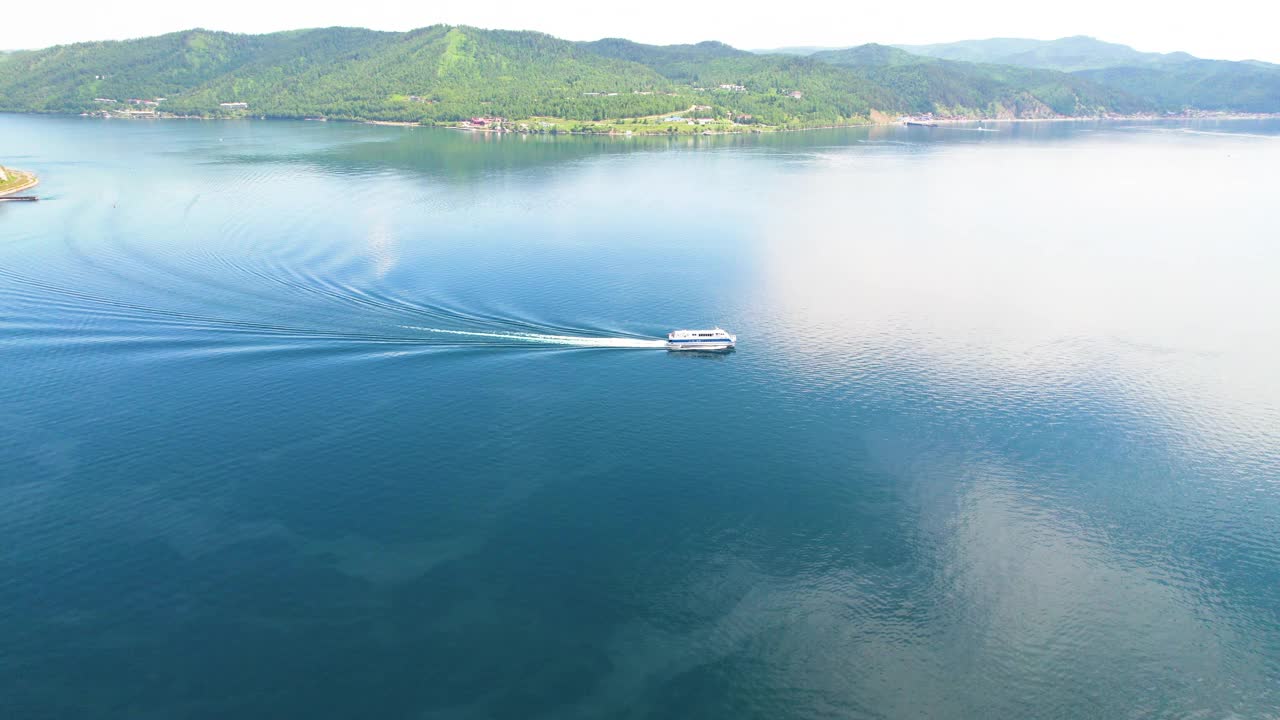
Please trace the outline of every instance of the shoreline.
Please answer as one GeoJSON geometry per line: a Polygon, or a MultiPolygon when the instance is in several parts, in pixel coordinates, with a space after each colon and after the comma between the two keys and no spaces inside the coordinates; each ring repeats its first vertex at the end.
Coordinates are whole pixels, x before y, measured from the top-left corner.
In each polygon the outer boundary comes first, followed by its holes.
{"type": "MultiPolygon", "coordinates": [[[[1280,119],[1280,113],[1224,113],[1218,114],[1176,115],[1172,116],[1145,114],[1093,116],[1070,116],[1039,118],[936,118],[923,121],[940,125],[947,124],[978,123],[1033,123],[1056,122],[1172,122],[1238,120],[1273,120],[1280,119]]],[[[886,124],[904,124],[901,120],[886,124]]],[[[913,118],[913,122],[919,121],[913,118]]]]}
{"type": "MultiPolygon", "coordinates": [[[[1020,123],[1089,122],[1175,122],[1210,121],[1280,120],[1280,113],[1251,113],[1196,111],[1190,114],[1162,115],[1147,113],[1127,115],[1073,116],[1024,118],[1010,117],[963,117],[929,118],[925,116],[900,115],[889,121],[872,121],[798,127],[766,126],[744,126],[740,129],[728,130],[705,129],[680,132],[657,131],[647,132],[636,126],[621,131],[616,124],[608,131],[561,130],[557,132],[469,127],[461,124],[343,118],[314,117],[292,118],[245,115],[234,117],[184,115],[110,116],[86,113],[43,113],[5,112],[14,115],[46,115],[125,120],[147,120],[302,121],[345,122],[384,127],[418,127],[504,135],[566,135],[622,137],[684,137],[761,134],[823,130],[903,126],[907,117],[916,122],[926,122],[938,127],[979,123],[1015,124],[1020,123]]],[[[613,122],[619,123],[633,118],[623,118],[613,122]]]]}
{"type": "MultiPolygon", "coordinates": [[[[770,126],[736,130],[705,130],[689,132],[640,132],[629,130],[621,133],[615,128],[607,132],[577,131],[566,130],[557,132],[512,130],[452,125],[422,125],[428,127],[500,135],[568,135],[622,137],[685,137],[763,134],[880,127],[905,126],[907,121],[895,119],[888,122],[849,123],[792,128],[770,126]]],[[[1144,114],[1096,116],[1070,116],[1039,118],[938,118],[925,121],[936,127],[980,123],[999,123],[1004,124],[1074,122],[1180,122],[1205,121],[1280,120],[1280,113],[1224,113],[1210,114],[1163,116],[1144,114]]],[[[411,123],[373,123],[366,124],[415,124],[411,123]]]]}
{"type": "Polygon", "coordinates": [[[12,177],[20,177],[25,178],[25,181],[18,184],[17,186],[0,189],[0,198],[5,198],[11,195],[28,190],[38,185],[40,181],[38,177],[34,172],[26,171],[10,168],[5,168],[5,171],[12,177]]]}

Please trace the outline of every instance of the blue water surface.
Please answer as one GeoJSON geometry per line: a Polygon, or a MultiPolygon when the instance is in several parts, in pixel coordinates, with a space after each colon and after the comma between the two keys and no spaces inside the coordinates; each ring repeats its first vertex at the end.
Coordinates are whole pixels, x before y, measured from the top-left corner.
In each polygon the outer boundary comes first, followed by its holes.
{"type": "Polygon", "coordinates": [[[0,115],[0,163],[40,173],[39,203],[0,203],[0,718],[1266,718],[1280,715],[1280,232],[1280,121],[992,124],[931,129],[896,127],[687,139],[524,137],[332,123],[139,121],[0,115]],[[718,324],[740,336],[733,354],[668,353],[659,346],[668,329],[718,324]]]}

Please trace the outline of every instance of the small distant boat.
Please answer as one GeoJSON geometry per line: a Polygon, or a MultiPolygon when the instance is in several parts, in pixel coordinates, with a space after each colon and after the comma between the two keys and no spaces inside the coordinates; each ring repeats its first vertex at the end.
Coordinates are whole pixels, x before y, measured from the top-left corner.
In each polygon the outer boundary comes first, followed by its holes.
{"type": "Polygon", "coordinates": [[[924,127],[935,128],[939,126],[935,123],[916,121],[906,121],[905,125],[910,126],[924,127]]]}
{"type": "Polygon", "coordinates": [[[709,330],[675,330],[670,332],[667,337],[667,349],[675,351],[695,350],[708,351],[719,351],[733,349],[736,344],[736,336],[731,334],[717,327],[709,330]]]}

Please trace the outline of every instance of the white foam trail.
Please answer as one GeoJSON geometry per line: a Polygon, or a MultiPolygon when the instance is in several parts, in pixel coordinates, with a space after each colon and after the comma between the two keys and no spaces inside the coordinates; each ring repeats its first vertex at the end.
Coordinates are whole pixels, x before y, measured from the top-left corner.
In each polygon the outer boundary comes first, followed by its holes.
{"type": "Polygon", "coordinates": [[[1180,131],[1187,134],[1192,134],[1214,136],[1238,138],[1245,138],[1266,139],[1271,140],[1280,139],[1280,136],[1255,133],[1241,132],[1231,132],[1202,130],[1187,128],[1182,128],[1180,131]]]}
{"type": "Polygon", "coordinates": [[[659,339],[607,338],[540,334],[536,333],[496,333],[453,330],[406,325],[402,328],[444,334],[518,341],[539,344],[559,345],[583,347],[640,349],[664,349],[667,341],[659,339]]]}

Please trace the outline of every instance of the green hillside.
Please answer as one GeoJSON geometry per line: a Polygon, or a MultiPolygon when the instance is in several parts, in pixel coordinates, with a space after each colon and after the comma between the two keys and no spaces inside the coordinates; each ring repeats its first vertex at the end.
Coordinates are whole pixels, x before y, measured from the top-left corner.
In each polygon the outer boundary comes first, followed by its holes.
{"type": "MultiPolygon", "coordinates": [[[[1280,103],[1274,80],[1275,66],[1164,57],[1154,74],[1108,68],[1070,74],[1013,63],[1001,65],[924,57],[877,45],[799,55],[749,53],[717,42],[654,47],[619,39],[574,43],[536,32],[497,31],[437,25],[401,34],[350,28],[323,28],[259,35],[240,35],[200,29],[129,41],[85,43],[0,54],[0,111],[77,113],[98,111],[215,116],[314,117],[448,123],[476,116],[501,116],[545,127],[606,129],[623,124],[637,131],[702,131],[666,117],[715,119],[712,130],[744,125],[800,127],[864,122],[911,112],[951,113],[979,117],[1041,117],[1155,110],[1192,106],[1209,109],[1261,110],[1280,103]]],[[[1028,41],[974,41],[1005,44],[986,48],[984,58],[1000,49],[1022,57],[1047,52],[1028,41]]]]}
{"type": "Polygon", "coordinates": [[[667,94],[676,91],[672,84],[648,67],[633,63],[600,57],[574,44],[539,33],[491,31],[433,26],[382,41],[341,62],[316,64],[296,71],[289,68],[249,66],[243,71],[216,78],[184,94],[173,107],[193,112],[205,111],[229,100],[248,102],[252,114],[287,117],[316,115],[410,121],[450,121],[478,115],[502,115],[510,117],[548,116],[587,120],[668,112],[687,107],[690,103],[667,94]]]}
{"type": "Polygon", "coordinates": [[[1126,92],[1138,98],[1142,103],[1164,111],[1179,111],[1185,108],[1209,108],[1240,112],[1280,112],[1280,67],[1238,62],[1198,60],[1171,66],[1139,67],[1121,67],[1081,71],[1076,75],[1126,92]]]}
{"type": "Polygon", "coordinates": [[[650,67],[678,86],[694,89],[694,101],[725,113],[748,114],[762,122],[773,124],[796,122],[811,124],[833,124],[856,117],[867,117],[871,111],[898,112],[905,108],[903,98],[858,73],[803,57],[780,55],[761,55],[736,49],[721,43],[706,42],[695,45],[651,46],[618,39],[607,39],[583,45],[600,56],[626,60],[650,67]],[[746,89],[725,89],[724,84],[746,89]]]}
{"type": "Polygon", "coordinates": [[[95,97],[120,99],[176,96],[213,80],[241,73],[246,66],[281,66],[285,72],[296,73],[303,67],[338,63],[387,41],[395,35],[342,27],[342,29],[298,31],[256,36],[195,30],[132,41],[83,43],[35,51],[14,52],[0,66],[0,109],[51,112],[91,109],[95,97]]]}
{"type": "Polygon", "coordinates": [[[598,57],[571,44],[539,33],[517,33],[434,26],[407,33],[381,33],[344,27],[250,36],[197,30],[124,42],[86,43],[18,54],[0,66],[0,109],[16,111],[78,112],[103,108],[95,99],[165,98],[159,109],[178,113],[219,114],[221,103],[246,102],[251,114],[280,117],[324,116],[397,120],[452,120],[476,114],[551,115],[588,119],[605,113],[601,100],[591,101],[584,92],[626,90],[629,100],[613,102],[609,111],[657,113],[679,107],[670,97],[630,96],[632,89],[667,89],[668,83],[647,67],[598,57]]]}

